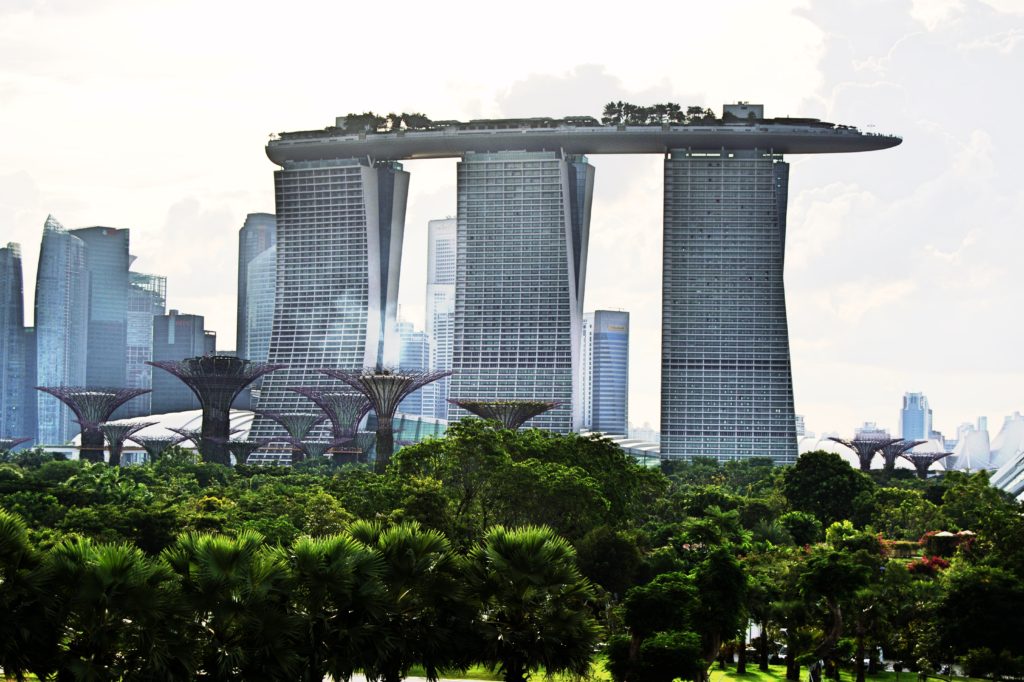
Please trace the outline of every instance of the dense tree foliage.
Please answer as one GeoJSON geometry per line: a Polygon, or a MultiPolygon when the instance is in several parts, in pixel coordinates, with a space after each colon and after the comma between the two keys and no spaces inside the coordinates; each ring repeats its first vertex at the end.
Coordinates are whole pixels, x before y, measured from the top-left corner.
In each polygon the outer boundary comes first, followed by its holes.
{"type": "Polygon", "coordinates": [[[362,465],[309,461],[291,468],[226,467],[202,462],[174,447],[155,464],[119,468],[59,459],[34,451],[0,456],[0,641],[0,667],[6,675],[67,679],[347,679],[356,671],[390,682],[418,665],[432,677],[479,662],[496,668],[509,680],[525,680],[538,670],[583,673],[602,642],[615,680],[704,680],[713,661],[727,664],[746,648],[747,625],[755,625],[754,660],[762,670],[785,647],[788,678],[799,681],[804,665],[815,678],[849,668],[862,680],[883,650],[887,664],[930,673],[957,663],[976,675],[1019,676],[1024,670],[1024,590],[1024,523],[1021,506],[989,486],[986,474],[951,473],[924,481],[884,472],[865,475],[829,453],[808,453],[792,467],[775,467],[766,459],[721,463],[703,458],[646,469],[605,439],[508,430],[477,419],[452,425],[446,437],[402,448],[381,475],[362,465]]]}

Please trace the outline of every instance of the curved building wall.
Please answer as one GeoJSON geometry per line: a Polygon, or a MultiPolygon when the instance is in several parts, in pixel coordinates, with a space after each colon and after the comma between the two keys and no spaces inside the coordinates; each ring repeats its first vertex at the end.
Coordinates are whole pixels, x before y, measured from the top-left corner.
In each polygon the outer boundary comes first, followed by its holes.
{"type": "MultiPolygon", "coordinates": [[[[336,159],[319,161],[288,163],[275,174],[277,230],[276,295],[268,355],[269,362],[283,364],[287,367],[264,377],[256,409],[286,412],[313,409],[309,400],[289,390],[294,387],[340,388],[340,384],[317,371],[324,367],[354,369],[397,361],[396,321],[398,280],[409,175],[397,164],[370,165],[366,160],[336,159]]],[[[281,437],[285,433],[274,421],[258,416],[253,426],[253,438],[281,437]]],[[[327,439],[327,425],[320,426],[314,435],[327,439]]]]}
{"type": "MultiPolygon", "coordinates": [[[[577,383],[582,325],[582,298],[594,170],[583,157],[566,157],[557,152],[504,152],[492,154],[467,154],[458,166],[458,190],[455,313],[451,389],[451,398],[561,401],[562,405],[528,421],[527,425],[565,432],[582,427],[582,408],[577,383]]],[[[448,417],[453,420],[466,415],[465,411],[452,407],[448,417]]]]}
{"type": "Polygon", "coordinates": [[[662,329],[661,450],[665,457],[711,456],[723,460],[767,455],[778,463],[793,463],[797,457],[794,409],[783,276],[788,174],[788,165],[777,155],[758,150],[708,151],[675,150],[665,161],[662,329]]]}

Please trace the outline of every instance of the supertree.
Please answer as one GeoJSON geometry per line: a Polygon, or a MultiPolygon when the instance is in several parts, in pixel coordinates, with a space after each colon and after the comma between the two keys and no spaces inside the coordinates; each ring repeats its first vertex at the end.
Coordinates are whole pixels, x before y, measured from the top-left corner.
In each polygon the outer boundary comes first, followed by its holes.
{"type": "Polygon", "coordinates": [[[899,441],[902,439],[878,438],[873,438],[867,439],[855,438],[851,440],[847,440],[836,437],[829,437],[830,440],[841,444],[853,450],[856,454],[858,458],[861,471],[866,472],[870,471],[871,463],[875,455],[881,450],[891,444],[899,441]]]}
{"type": "Polygon", "coordinates": [[[260,415],[270,418],[282,426],[288,434],[288,441],[293,445],[292,456],[292,462],[301,461],[303,452],[302,443],[312,429],[326,418],[325,413],[301,412],[291,412],[257,411],[260,415]]]}
{"type": "Polygon", "coordinates": [[[484,419],[499,421],[507,429],[516,430],[528,420],[560,405],[562,402],[552,401],[512,400],[472,400],[448,399],[448,402],[484,419]]]}
{"type": "Polygon", "coordinates": [[[171,373],[185,383],[198,398],[202,409],[202,443],[199,450],[212,462],[229,465],[230,459],[226,444],[230,433],[230,408],[237,396],[246,386],[259,377],[284,367],[284,365],[255,362],[231,356],[210,355],[190,358],[180,361],[153,361],[146,363],[171,373]]]}
{"type": "Polygon", "coordinates": [[[181,442],[181,436],[167,437],[152,437],[132,436],[129,439],[141,446],[147,453],[150,464],[156,463],[161,456],[168,448],[181,442]]]}
{"type": "Polygon", "coordinates": [[[13,450],[14,447],[25,442],[32,440],[32,437],[13,437],[11,438],[0,438],[0,452],[5,452],[13,450]]]}
{"type": "MultiPolygon", "coordinates": [[[[198,452],[201,447],[202,441],[202,433],[201,429],[195,429],[180,427],[167,427],[167,430],[172,431],[182,437],[182,442],[187,441],[191,441],[195,446],[198,452]]],[[[241,429],[231,429],[228,436],[238,433],[241,429]]]]}
{"type": "Polygon", "coordinates": [[[927,479],[929,470],[932,464],[954,453],[951,452],[922,452],[918,453],[912,452],[905,452],[898,455],[913,464],[919,478],[923,480],[927,479]]]}
{"type": "Polygon", "coordinates": [[[896,461],[899,456],[917,446],[927,442],[923,440],[898,440],[880,449],[884,463],[884,471],[890,474],[894,471],[896,461]]]}
{"type": "Polygon", "coordinates": [[[344,443],[350,442],[351,438],[344,441],[304,441],[297,445],[301,451],[304,458],[310,460],[316,460],[324,456],[330,450],[344,443]]]}
{"type": "Polygon", "coordinates": [[[125,440],[147,427],[156,424],[156,422],[137,422],[133,423],[102,423],[99,427],[108,442],[110,455],[108,464],[113,467],[117,467],[121,465],[121,458],[125,440]]]}
{"type": "Polygon", "coordinates": [[[237,464],[245,464],[248,458],[252,453],[268,444],[270,441],[266,439],[260,439],[258,440],[232,440],[227,442],[226,445],[231,455],[234,456],[237,464]]]}
{"type": "Polygon", "coordinates": [[[373,453],[376,442],[376,432],[356,432],[354,439],[354,444],[357,450],[356,456],[357,460],[363,463],[367,463],[371,454],[373,453]]]}
{"type": "Polygon", "coordinates": [[[139,395],[149,393],[152,389],[122,388],[61,387],[35,387],[39,390],[47,393],[61,400],[74,412],[81,427],[81,440],[80,455],[83,460],[102,463],[104,450],[104,436],[98,425],[107,421],[113,412],[122,404],[139,395]]]}
{"type": "Polygon", "coordinates": [[[337,441],[346,438],[351,439],[358,428],[359,423],[371,408],[370,403],[362,393],[350,391],[335,391],[309,387],[299,387],[290,389],[304,396],[321,408],[331,422],[332,428],[332,439],[337,441]]]}
{"type": "Polygon", "coordinates": [[[416,390],[436,380],[451,375],[452,371],[413,371],[385,369],[379,367],[356,370],[321,369],[323,373],[341,381],[365,396],[377,416],[376,457],[375,470],[382,473],[386,468],[394,449],[393,419],[399,405],[403,399],[416,390]]]}

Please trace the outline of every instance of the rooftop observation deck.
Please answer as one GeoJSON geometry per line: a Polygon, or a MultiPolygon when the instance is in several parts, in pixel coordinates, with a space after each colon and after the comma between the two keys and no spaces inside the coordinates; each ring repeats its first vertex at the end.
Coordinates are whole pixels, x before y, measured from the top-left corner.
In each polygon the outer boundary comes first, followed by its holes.
{"type": "Polygon", "coordinates": [[[600,125],[592,126],[557,125],[552,127],[519,127],[475,125],[454,125],[439,129],[390,132],[349,133],[337,128],[284,134],[267,145],[266,152],[271,161],[282,166],[285,162],[345,158],[366,158],[388,161],[458,157],[465,154],[510,151],[561,151],[567,154],[662,154],[675,149],[705,151],[758,149],[783,154],[837,153],[882,150],[900,145],[902,138],[892,135],[859,132],[856,128],[817,122],[803,123],[766,119],[753,122],[736,123],[645,126],[600,125]]]}

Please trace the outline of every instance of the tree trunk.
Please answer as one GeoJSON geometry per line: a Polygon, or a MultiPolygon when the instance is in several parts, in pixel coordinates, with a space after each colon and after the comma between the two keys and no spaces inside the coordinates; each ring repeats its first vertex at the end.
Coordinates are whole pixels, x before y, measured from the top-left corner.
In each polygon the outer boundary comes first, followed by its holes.
{"type": "Polygon", "coordinates": [[[865,682],[865,667],[864,663],[865,649],[865,643],[863,635],[858,634],[856,642],[855,662],[856,678],[856,682],[865,682]]]}
{"type": "Polygon", "coordinates": [[[104,437],[102,431],[96,428],[83,428],[81,432],[81,438],[80,459],[89,462],[98,463],[104,461],[104,437]]]}
{"type": "Polygon", "coordinates": [[[814,663],[809,666],[809,674],[811,682],[821,682],[821,669],[822,665],[820,660],[816,660],[814,663]]]}
{"type": "Polygon", "coordinates": [[[869,652],[869,653],[867,674],[871,676],[877,675],[879,672],[879,661],[876,652],[873,650],[869,652]]]}
{"type": "Polygon", "coordinates": [[[746,675],[746,631],[743,631],[739,640],[739,646],[737,654],[737,666],[736,670],[737,674],[746,675]]]}
{"type": "Polygon", "coordinates": [[[767,630],[766,623],[763,622],[760,624],[761,634],[758,647],[758,666],[760,671],[765,672],[769,672],[769,652],[767,630]]]}
{"type": "Polygon", "coordinates": [[[800,682],[800,665],[796,662],[794,656],[788,653],[786,661],[786,679],[792,682],[800,682]]]}
{"type": "Polygon", "coordinates": [[[840,673],[838,661],[835,657],[830,655],[825,661],[826,675],[829,679],[835,680],[838,682],[840,679],[840,673]]]}

